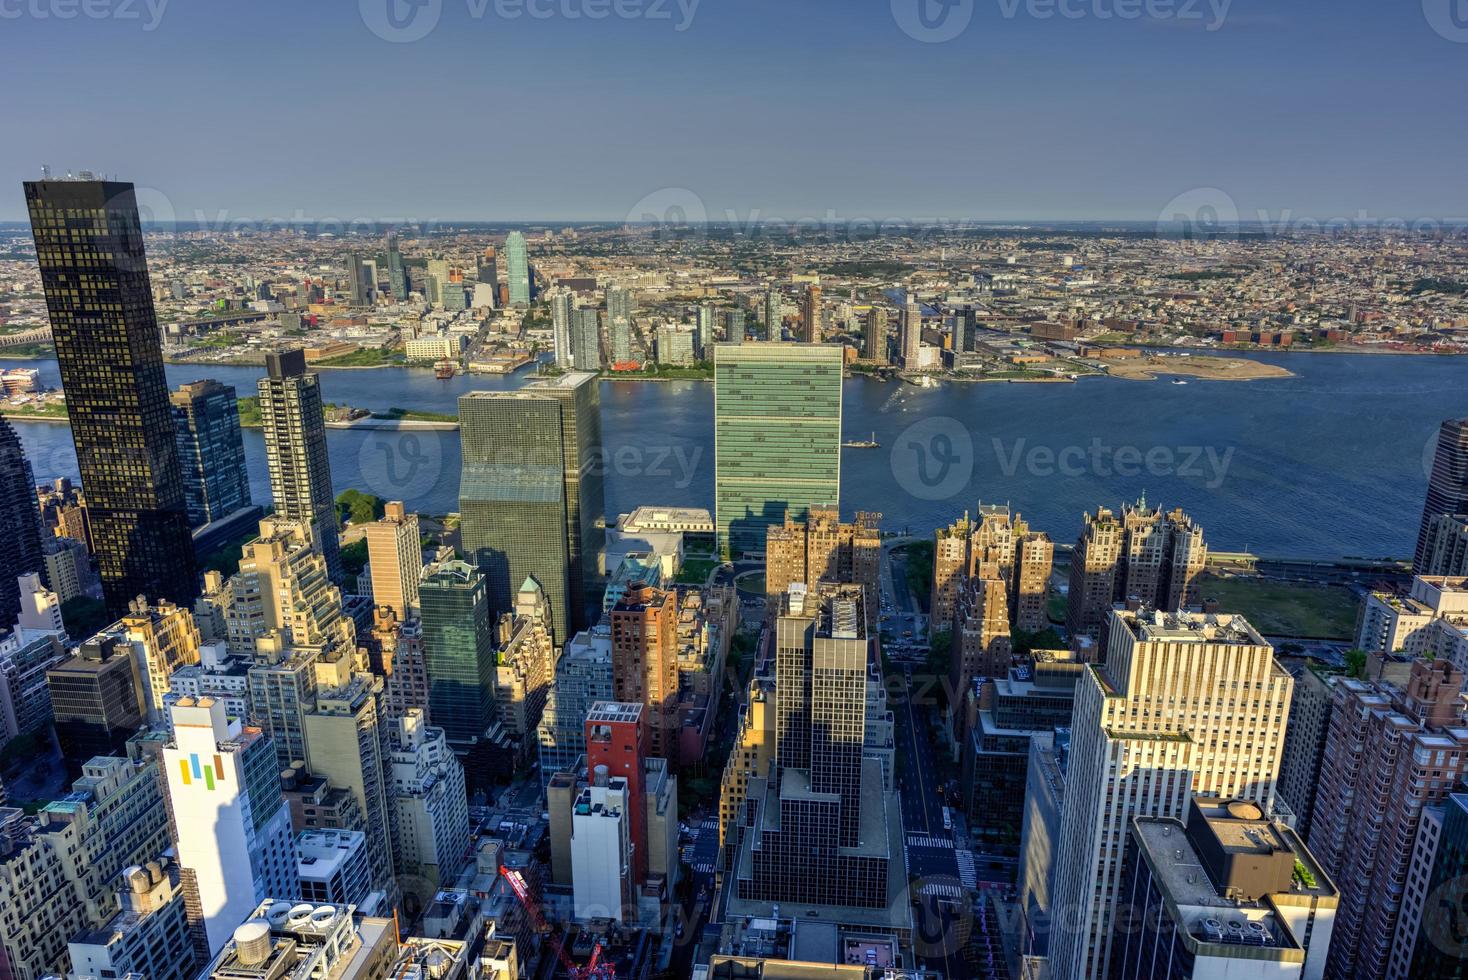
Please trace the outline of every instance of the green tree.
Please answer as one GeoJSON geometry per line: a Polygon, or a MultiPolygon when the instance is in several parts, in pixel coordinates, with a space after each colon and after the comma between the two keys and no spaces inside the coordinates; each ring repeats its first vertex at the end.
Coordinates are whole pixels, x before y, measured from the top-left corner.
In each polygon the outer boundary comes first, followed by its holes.
{"type": "Polygon", "coordinates": [[[62,604],[61,610],[64,627],[72,639],[80,641],[88,638],[110,623],[104,601],[86,596],[77,596],[62,604]]]}
{"type": "Polygon", "coordinates": [[[1364,650],[1352,649],[1345,653],[1346,672],[1349,677],[1365,679],[1366,674],[1367,655],[1364,650]]]}
{"type": "Polygon", "coordinates": [[[344,573],[354,577],[360,574],[368,562],[368,552],[367,541],[364,537],[340,548],[340,557],[344,573]]]}
{"type": "Polygon", "coordinates": [[[1065,644],[1057,632],[1053,629],[1048,628],[1040,631],[1028,631],[1016,629],[1011,632],[1011,641],[1014,653],[1018,655],[1028,654],[1035,650],[1053,650],[1065,648],[1065,644]]]}
{"type": "Polygon", "coordinates": [[[385,511],[384,502],[381,498],[352,489],[348,489],[337,496],[336,503],[340,516],[354,524],[370,523],[382,517],[385,511]]]}

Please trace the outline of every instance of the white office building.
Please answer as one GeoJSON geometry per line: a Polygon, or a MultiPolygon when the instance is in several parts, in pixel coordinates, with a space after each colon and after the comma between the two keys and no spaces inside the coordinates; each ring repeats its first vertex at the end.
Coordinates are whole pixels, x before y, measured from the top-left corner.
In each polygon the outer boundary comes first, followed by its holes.
{"type": "Polygon", "coordinates": [[[571,849],[574,916],[579,922],[604,917],[619,922],[636,909],[631,905],[632,859],[629,788],[625,778],[609,776],[605,766],[599,766],[593,777],[593,784],[582,790],[573,807],[571,849]]]}
{"type": "Polygon", "coordinates": [[[163,751],[171,807],[178,836],[177,853],[185,893],[205,929],[210,956],[217,954],[259,902],[268,896],[297,896],[298,890],[296,849],[288,810],[282,798],[275,749],[263,732],[227,718],[224,703],[218,700],[185,698],[171,705],[174,738],[163,751]]]}

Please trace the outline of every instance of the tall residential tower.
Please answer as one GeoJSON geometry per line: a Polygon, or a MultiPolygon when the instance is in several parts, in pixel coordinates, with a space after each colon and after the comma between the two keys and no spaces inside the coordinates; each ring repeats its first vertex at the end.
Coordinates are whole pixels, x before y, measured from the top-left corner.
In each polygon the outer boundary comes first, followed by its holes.
{"type": "Polygon", "coordinates": [[[307,371],[303,349],[266,354],[267,374],[257,382],[268,469],[276,516],[310,525],[311,537],[326,560],[330,579],[340,583],[339,531],[326,442],[323,405],[318,374],[307,371]]]}

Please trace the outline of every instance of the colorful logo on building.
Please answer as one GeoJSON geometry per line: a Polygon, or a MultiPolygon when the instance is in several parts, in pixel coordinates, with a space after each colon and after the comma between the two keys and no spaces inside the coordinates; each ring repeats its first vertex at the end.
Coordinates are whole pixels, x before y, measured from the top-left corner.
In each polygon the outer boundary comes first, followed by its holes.
{"type": "Polygon", "coordinates": [[[179,763],[183,785],[188,786],[201,780],[209,791],[215,790],[216,782],[222,783],[225,779],[221,755],[212,756],[212,766],[206,761],[202,763],[198,753],[191,753],[188,759],[179,758],[179,763]]]}

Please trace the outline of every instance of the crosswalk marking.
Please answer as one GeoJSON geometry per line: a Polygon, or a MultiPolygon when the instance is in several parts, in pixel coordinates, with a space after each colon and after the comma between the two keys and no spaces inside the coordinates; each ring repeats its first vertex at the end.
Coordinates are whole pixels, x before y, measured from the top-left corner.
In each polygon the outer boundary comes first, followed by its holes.
{"type": "Polygon", "coordinates": [[[963,897],[964,892],[958,885],[943,883],[928,882],[919,886],[918,891],[919,895],[955,898],[963,897]]]}
{"type": "Polygon", "coordinates": [[[955,853],[960,881],[967,887],[973,889],[978,888],[978,881],[972,852],[960,848],[955,853]]]}
{"type": "Polygon", "coordinates": [[[907,841],[909,846],[953,849],[954,845],[951,839],[941,838],[919,835],[908,835],[907,841]]]}

